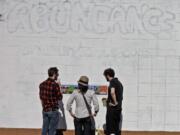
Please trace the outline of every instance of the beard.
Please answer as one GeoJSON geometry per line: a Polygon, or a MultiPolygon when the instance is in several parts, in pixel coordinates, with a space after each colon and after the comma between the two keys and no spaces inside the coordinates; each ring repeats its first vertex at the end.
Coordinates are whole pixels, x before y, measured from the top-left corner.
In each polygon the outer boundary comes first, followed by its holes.
{"type": "Polygon", "coordinates": [[[108,83],[109,81],[109,80],[107,76],[105,77],[107,81],[108,83]]]}
{"type": "Polygon", "coordinates": [[[58,80],[58,76],[57,74],[54,78],[54,80],[58,80]]]}

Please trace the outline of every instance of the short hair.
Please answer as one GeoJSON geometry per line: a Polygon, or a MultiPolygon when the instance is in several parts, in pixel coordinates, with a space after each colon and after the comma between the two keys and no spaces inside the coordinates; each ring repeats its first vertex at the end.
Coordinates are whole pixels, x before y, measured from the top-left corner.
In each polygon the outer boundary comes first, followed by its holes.
{"type": "Polygon", "coordinates": [[[104,76],[110,75],[108,76],[113,77],[115,76],[115,71],[111,68],[107,68],[109,69],[105,69],[103,75],[104,73],[104,76]]]}
{"type": "Polygon", "coordinates": [[[51,67],[48,69],[48,73],[49,77],[51,77],[55,74],[58,74],[58,70],[59,71],[57,67],[51,67]]]}

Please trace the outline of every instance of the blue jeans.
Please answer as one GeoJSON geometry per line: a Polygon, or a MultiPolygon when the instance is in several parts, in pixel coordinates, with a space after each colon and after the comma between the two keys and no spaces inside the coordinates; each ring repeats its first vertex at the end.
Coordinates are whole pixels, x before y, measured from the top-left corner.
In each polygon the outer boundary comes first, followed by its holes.
{"type": "Polygon", "coordinates": [[[58,125],[59,118],[58,113],[58,111],[54,111],[44,112],[43,110],[43,122],[42,131],[42,135],[48,135],[46,134],[50,135],[54,135],[56,134],[56,130],[58,125]]]}

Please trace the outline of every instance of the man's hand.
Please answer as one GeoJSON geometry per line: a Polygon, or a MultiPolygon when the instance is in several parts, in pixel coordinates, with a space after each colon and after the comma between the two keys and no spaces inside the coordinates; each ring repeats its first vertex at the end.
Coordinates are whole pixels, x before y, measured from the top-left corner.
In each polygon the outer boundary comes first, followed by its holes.
{"type": "Polygon", "coordinates": [[[96,117],[97,115],[97,113],[92,114],[93,117],[96,117]]]}
{"type": "Polygon", "coordinates": [[[58,83],[58,84],[61,88],[61,83],[59,78],[57,81],[56,79],[56,83],[58,83]]]}
{"type": "Polygon", "coordinates": [[[98,112],[99,111],[95,111],[94,114],[90,115],[93,117],[96,117],[98,112]]]}
{"type": "Polygon", "coordinates": [[[109,107],[110,106],[114,107],[118,105],[117,101],[115,104],[111,103],[109,103],[109,107]]]}
{"type": "Polygon", "coordinates": [[[75,117],[75,116],[71,111],[70,114],[74,119],[75,117]]]}

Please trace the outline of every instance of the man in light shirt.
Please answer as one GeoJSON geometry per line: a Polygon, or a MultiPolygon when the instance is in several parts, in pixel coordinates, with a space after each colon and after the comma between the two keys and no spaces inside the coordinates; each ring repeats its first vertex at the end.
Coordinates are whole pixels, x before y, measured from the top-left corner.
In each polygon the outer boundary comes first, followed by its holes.
{"type": "Polygon", "coordinates": [[[78,82],[78,90],[75,90],[71,95],[68,100],[67,105],[67,109],[72,117],[74,118],[75,134],[76,135],[95,135],[95,130],[96,129],[92,130],[92,117],[96,116],[99,110],[99,106],[97,97],[96,96],[94,91],[90,90],[88,90],[88,84],[89,80],[87,76],[81,76],[78,82]],[[75,111],[75,115],[72,111],[72,105],[75,100],[76,106],[75,111]],[[93,101],[94,109],[95,113],[91,113],[91,109],[90,111],[91,107],[92,109],[91,104],[93,101]],[[87,106],[89,106],[90,109],[88,110],[87,106]]]}

